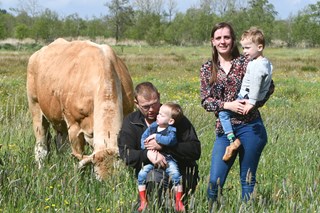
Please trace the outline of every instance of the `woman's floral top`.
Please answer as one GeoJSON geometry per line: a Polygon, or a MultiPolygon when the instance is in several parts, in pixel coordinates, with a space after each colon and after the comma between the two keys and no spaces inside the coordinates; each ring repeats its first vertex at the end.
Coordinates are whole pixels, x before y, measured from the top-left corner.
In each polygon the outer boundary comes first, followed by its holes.
{"type": "MultiPolygon", "coordinates": [[[[235,100],[240,89],[242,80],[245,74],[248,61],[242,56],[232,60],[231,64],[232,64],[231,68],[228,74],[226,74],[218,63],[217,81],[210,86],[211,70],[211,65],[212,61],[208,61],[201,66],[200,73],[200,82],[201,104],[206,111],[210,112],[214,112],[217,119],[216,126],[216,134],[224,133],[220,122],[218,118],[218,112],[224,110],[223,106],[225,102],[231,102],[235,100]]],[[[249,114],[245,115],[235,114],[231,119],[232,125],[238,124],[242,124],[250,122],[261,116],[257,108],[263,106],[266,101],[267,101],[274,90],[274,86],[273,82],[272,82],[268,93],[263,101],[257,103],[256,107],[251,110],[249,114]]]]}

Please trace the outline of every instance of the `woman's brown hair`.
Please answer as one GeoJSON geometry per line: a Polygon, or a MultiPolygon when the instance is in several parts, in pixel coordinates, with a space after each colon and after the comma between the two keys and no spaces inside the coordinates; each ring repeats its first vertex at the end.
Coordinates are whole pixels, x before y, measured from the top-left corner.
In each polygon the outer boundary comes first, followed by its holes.
{"type": "MultiPolygon", "coordinates": [[[[240,53],[236,44],[236,36],[234,31],[232,27],[229,23],[223,22],[217,24],[212,28],[211,35],[211,39],[215,38],[214,37],[214,34],[218,29],[227,28],[230,30],[231,37],[233,42],[231,52],[232,58],[236,58],[240,56],[240,53]]],[[[211,70],[212,74],[210,80],[210,84],[212,84],[216,82],[217,80],[217,74],[218,64],[217,66],[218,60],[218,54],[217,50],[211,41],[211,45],[213,49],[212,54],[212,59],[211,70]]]]}

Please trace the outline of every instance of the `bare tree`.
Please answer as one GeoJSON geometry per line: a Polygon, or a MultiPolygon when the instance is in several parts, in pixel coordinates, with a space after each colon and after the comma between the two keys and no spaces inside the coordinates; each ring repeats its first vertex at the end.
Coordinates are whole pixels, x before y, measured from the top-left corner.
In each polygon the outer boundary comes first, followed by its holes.
{"type": "Polygon", "coordinates": [[[39,4],[39,0],[19,0],[19,3],[17,11],[19,13],[25,12],[33,18],[41,14],[42,8],[43,7],[39,4]]]}
{"type": "Polygon", "coordinates": [[[157,15],[161,15],[161,14],[163,10],[164,1],[162,0],[153,0],[154,10],[157,15]]]}
{"type": "Polygon", "coordinates": [[[169,22],[171,22],[173,17],[176,12],[177,5],[177,1],[175,0],[168,0],[167,6],[168,4],[168,10],[169,22]]]}
{"type": "Polygon", "coordinates": [[[112,23],[114,29],[116,41],[120,39],[126,28],[127,25],[128,27],[131,23],[131,20],[133,16],[133,11],[131,5],[129,4],[129,0],[113,0],[109,3],[105,3],[105,6],[107,6],[109,10],[110,15],[109,20],[110,18],[110,23],[112,23]]]}
{"type": "Polygon", "coordinates": [[[161,15],[163,8],[163,0],[134,0],[133,6],[137,8],[137,10],[138,10],[144,13],[155,13],[153,14],[161,15]]]}
{"type": "Polygon", "coordinates": [[[218,15],[223,16],[227,12],[232,11],[236,11],[241,9],[242,8],[246,8],[248,5],[248,0],[222,0],[224,1],[218,0],[201,0],[209,2],[211,9],[212,12],[218,15]]]}
{"type": "Polygon", "coordinates": [[[236,0],[236,4],[237,8],[242,9],[249,7],[248,6],[248,0],[236,0]]]}
{"type": "Polygon", "coordinates": [[[216,0],[199,0],[199,3],[201,11],[205,13],[205,14],[209,14],[213,12],[214,4],[216,0]]]}

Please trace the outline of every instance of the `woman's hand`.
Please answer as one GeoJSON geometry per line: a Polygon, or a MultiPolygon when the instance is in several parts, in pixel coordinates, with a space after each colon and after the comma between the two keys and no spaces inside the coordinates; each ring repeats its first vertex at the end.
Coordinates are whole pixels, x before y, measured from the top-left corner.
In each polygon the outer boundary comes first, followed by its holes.
{"type": "Polygon", "coordinates": [[[246,103],[245,100],[234,100],[236,101],[229,102],[225,102],[224,105],[224,109],[226,109],[234,112],[239,114],[243,114],[244,112],[244,107],[246,103]]]}
{"type": "Polygon", "coordinates": [[[243,115],[245,115],[249,113],[254,107],[254,105],[250,104],[248,100],[246,98],[245,103],[243,110],[243,115]]]}
{"type": "Polygon", "coordinates": [[[147,155],[148,158],[152,164],[156,167],[161,168],[159,167],[163,168],[167,168],[167,162],[165,158],[162,154],[155,150],[148,150],[147,155]]]}

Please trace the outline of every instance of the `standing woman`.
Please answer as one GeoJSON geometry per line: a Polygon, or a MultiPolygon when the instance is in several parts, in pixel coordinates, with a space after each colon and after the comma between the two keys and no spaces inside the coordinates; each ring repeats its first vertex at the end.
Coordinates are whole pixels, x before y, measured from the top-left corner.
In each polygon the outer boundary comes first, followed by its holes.
{"type": "MultiPolygon", "coordinates": [[[[244,105],[248,104],[247,100],[236,100],[246,69],[248,61],[240,54],[236,44],[236,39],[234,31],[230,24],[223,22],[214,26],[211,33],[212,59],[203,64],[200,70],[201,98],[201,104],[206,111],[215,113],[216,119],[220,110],[229,110],[237,113],[231,120],[236,138],[240,139],[242,145],[238,148],[240,168],[240,178],[242,190],[242,199],[245,201],[249,200],[254,188],[256,181],[256,172],[261,154],[267,142],[267,133],[258,110],[268,99],[275,89],[272,81],[269,91],[264,100],[257,104],[256,108],[252,109],[247,115],[242,115],[244,105]]],[[[224,133],[219,118],[216,121],[216,138],[212,152],[210,175],[208,190],[209,208],[211,209],[213,202],[217,201],[218,194],[222,189],[229,172],[236,159],[236,155],[226,162],[222,159],[226,149],[230,144],[229,140],[224,133]]]]}

